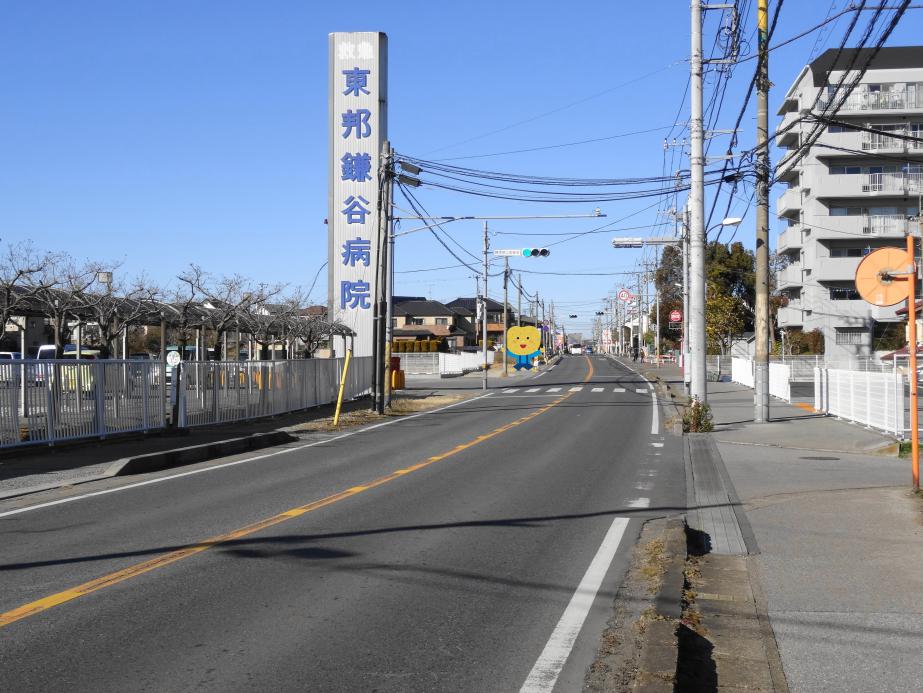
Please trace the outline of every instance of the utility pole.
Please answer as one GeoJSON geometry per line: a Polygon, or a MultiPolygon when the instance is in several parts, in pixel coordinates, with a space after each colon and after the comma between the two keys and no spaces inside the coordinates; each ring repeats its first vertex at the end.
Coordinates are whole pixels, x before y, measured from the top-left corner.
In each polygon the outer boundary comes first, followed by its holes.
{"type": "Polygon", "coordinates": [[[504,327],[503,338],[503,372],[504,378],[508,376],[507,344],[508,336],[508,289],[509,267],[509,258],[505,256],[504,261],[503,287],[504,291],[503,320],[504,327]]]}
{"type": "Polygon", "coordinates": [[[521,274],[520,272],[517,288],[517,326],[521,326],[522,322],[521,320],[522,314],[521,308],[522,294],[523,293],[522,284],[521,274]]]}
{"type": "Polygon", "coordinates": [[[656,325],[655,353],[659,360],[661,353],[661,331],[660,308],[660,290],[657,285],[656,270],[659,263],[659,246],[655,250],[655,272],[653,276],[655,299],[656,325]]]}
{"type": "Polygon", "coordinates": [[[383,160],[384,167],[383,194],[384,199],[382,212],[383,218],[383,252],[384,258],[381,264],[382,297],[385,303],[384,320],[384,327],[382,331],[384,363],[383,367],[384,381],[381,389],[382,393],[380,405],[380,413],[384,413],[385,407],[390,407],[392,396],[392,387],[391,350],[393,338],[393,312],[394,242],[392,224],[393,174],[391,170],[391,151],[390,142],[386,142],[386,156],[383,160]]]}
{"type": "Polygon", "coordinates": [[[689,204],[690,208],[690,322],[689,326],[691,391],[693,397],[704,403],[707,398],[706,371],[705,286],[704,174],[702,94],[702,0],[691,0],[690,119],[690,143],[691,147],[689,204]]]}
{"type": "Polygon", "coordinates": [[[489,250],[488,223],[485,219],[484,223],[483,250],[483,257],[484,291],[482,305],[483,345],[483,367],[482,390],[488,390],[488,314],[487,308],[488,292],[488,254],[489,250]]]}
{"type": "Polygon", "coordinates": [[[684,384],[688,393],[689,381],[689,361],[688,357],[689,351],[689,270],[689,209],[683,208],[682,227],[682,264],[683,278],[682,282],[683,300],[683,321],[682,344],[682,365],[684,384]]]}
{"type": "Polygon", "coordinates": [[[769,191],[768,116],[768,94],[769,88],[768,65],[768,45],[767,0],[757,0],[758,38],[758,60],[756,84],[757,100],[756,215],[755,323],[754,422],[761,423],[769,421],[769,275],[768,260],[769,191]]]}

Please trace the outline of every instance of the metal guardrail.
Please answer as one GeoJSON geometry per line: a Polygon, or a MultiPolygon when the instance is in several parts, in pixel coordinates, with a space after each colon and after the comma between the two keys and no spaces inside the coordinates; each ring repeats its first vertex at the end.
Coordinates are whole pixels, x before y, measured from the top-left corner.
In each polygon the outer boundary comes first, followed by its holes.
{"type": "MultiPolygon", "coordinates": [[[[168,421],[167,411],[175,404],[178,426],[197,426],[277,415],[335,401],[344,359],[312,359],[304,360],[232,362],[184,362],[175,369],[164,369],[160,361],[80,360],[8,361],[0,364],[0,449],[32,444],[51,444],[76,439],[101,438],[118,433],[140,432],[166,428],[168,421]]],[[[350,400],[369,392],[372,383],[372,357],[352,358],[343,395],[350,400]]]]}
{"type": "Polygon", "coordinates": [[[13,361],[0,364],[0,447],[59,442],[88,437],[103,437],[116,433],[146,431],[166,426],[165,406],[166,392],[161,363],[152,361],[100,361],[44,360],[40,361],[13,361]]]}
{"type": "MultiPolygon", "coordinates": [[[[300,360],[233,362],[185,362],[178,368],[177,387],[178,399],[177,406],[179,427],[190,427],[244,420],[277,415],[330,403],[335,401],[345,359],[308,359],[300,360]]],[[[372,357],[357,357],[351,359],[344,394],[344,399],[352,399],[370,391],[372,376],[372,357]]]]}

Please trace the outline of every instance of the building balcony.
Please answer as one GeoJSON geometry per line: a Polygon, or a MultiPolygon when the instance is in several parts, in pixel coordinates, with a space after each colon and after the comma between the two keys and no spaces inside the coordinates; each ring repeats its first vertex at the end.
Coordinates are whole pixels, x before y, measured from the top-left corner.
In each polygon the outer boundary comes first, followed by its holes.
{"type": "Polygon", "coordinates": [[[861,236],[867,238],[903,238],[916,222],[910,222],[906,217],[899,215],[888,215],[886,216],[816,216],[811,218],[810,223],[805,222],[804,226],[811,229],[812,236],[818,239],[840,238],[861,236]]]}
{"type": "Polygon", "coordinates": [[[815,196],[820,199],[841,198],[856,198],[882,196],[898,196],[902,197],[919,195],[923,190],[923,173],[875,173],[832,175],[822,177],[815,186],[815,196]]]}
{"type": "Polygon", "coordinates": [[[777,129],[775,141],[778,146],[793,146],[797,144],[799,137],[801,127],[796,123],[804,116],[797,110],[786,112],[777,129]]]}
{"type": "MultiPolygon", "coordinates": [[[[892,90],[871,92],[864,89],[860,88],[851,93],[839,109],[838,113],[867,113],[878,112],[884,114],[900,111],[923,111],[923,89],[918,87],[909,91],[905,90],[892,90]]],[[[829,104],[823,95],[818,105],[818,109],[826,109],[829,104]]]]}
{"type": "Polygon", "coordinates": [[[786,190],[777,200],[777,216],[790,216],[800,211],[802,207],[801,191],[801,187],[793,187],[786,190]]]}
{"type": "Polygon", "coordinates": [[[801,326],[803,323],[803,313],[801,307],[801,303],[792,301],[788,305],[779,308],[777,316],[778,322],[780,327],[788,327],[801,326]]]}
{"type": "Polygon", "coordinates": [[[777,248],[779,253],[797,250],[803,248],[802,235],[802,225],[796,225],[787,228],[783,232],[779,234],[777,248]]]}
{"type": "Polygon", "coordinates": [[[779,288],[784,289],[790,287],[803,286],[802,267],[800,263],[794,263],[778,272],[777,279],[779,288]]]}
{"type": "Polygon", "coordinates": [[[846,282],[854,280],[857,267],[862,258],[856,257],[833,257],[825,256],[816,258],[815,266],[811,268],[809,277],[814,281],[825,282],[846,282]]]}

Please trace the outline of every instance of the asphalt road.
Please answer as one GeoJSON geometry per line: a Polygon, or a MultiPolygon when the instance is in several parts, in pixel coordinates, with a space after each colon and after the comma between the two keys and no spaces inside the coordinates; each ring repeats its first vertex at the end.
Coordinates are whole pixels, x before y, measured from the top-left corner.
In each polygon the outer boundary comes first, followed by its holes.
{"type": "Polygon", "coordinates": [[[502,691],[579,690],[644,518],[683,511],[684,485],[680,439],[663,432],[662,414],[656,417],[649,384],[605,357],[567,357],[544,375],[493,385],[488,394],[449,408],[313,445],[239,456],[233,465],[194,468],[88,485],[61,494],[68,502],[29,509],[0,504],[0,669],[4,691],[240,691],[502,691]]]}

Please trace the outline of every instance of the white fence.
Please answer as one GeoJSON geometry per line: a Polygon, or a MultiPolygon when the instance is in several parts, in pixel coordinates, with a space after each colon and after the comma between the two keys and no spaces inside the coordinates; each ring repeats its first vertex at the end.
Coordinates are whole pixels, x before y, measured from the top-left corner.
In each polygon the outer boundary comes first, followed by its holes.
{"type": "MultiPolygon", "coordinates": [[[[175,403],[178,426],[194,426],[256,418],[299,410],[335,401],[345,359],[296,360],[235,362],[184,362],[175,370],[172,384],[169,367],[165,377],[160,361],[73,360],[9,361],[0,364],[0,448],[106,436],[119,433],[148,431],[167,427],[167,410],[175,403]]],[[[372,357],[352,358],[344,391],[344,399],[352,399],[371,391],[372,357]]]]}
{"type": "MultiPolygon", "coordinates": [[[[789,365],[780,363],[770,362],[769,367],[769,394],[787,402],[791,402],[791,382],[792,372],[789,365]]],[[[731,380],[750,388],[755,388],[755,369],[753,360],[734,357],[732,361],[732,369],[731,380]]]]}
{"type": "Polygon", "coordinates": [[[769,394],[787,402],[791,402],[791,384],[792,370],[790,366],[786,364],[769,362],[769,394]]]}
{"type": "MultiPolygon", "coordinates": [[[[460,352],[458,353],[406,353],[394,354],[401,359],[401,370],[410,375],[456,375],[480,369],[483,365],[483,352],[460,352]]],[[[487,351],[488,363],[493,363],[494,351],[487,351]]]]}
{"type": "Polygon", "coordinates": [[[165,427],[165,390],[161,363],[152,361],[108,361],[43,360],[39,361],[10,361],[0,364],[0,448],[27,444],[52,443],[87,437],[103,437],[116,433],[145,431],[165,427]]]}
{"type": "Polygon", "coordinates": [[[754,388],[754,378],[753,363],[750,359],[736,358],[732,358],[731,377],[732,382],[738,383],[750,388],[754,388]]]}
{"type": "MultiPolygon", "coordinates": [[[[299,360],[232,362],[186,362],[181,366],[177,380],[179,427],[188,427],[271,416],[331,403],[336,400],[345,359],[308,359],[299,360]]],[[[344,392],[344,399],[351,399],[371,391],[372,357],[357,357],[350,360],[344,392]]]]}
{"type": "Polygon", "coordinates": [[[823,355],[804,355],[798,356],[772,357],[773,361],[778,361],[791,367],[792,371],[791,378],[792,382],[814,382],[814,368],[830,368],[846,370],[881,372],[893,372],[896,367],[894,362],[883,362],[874,357],[857,357],[846,359],[828,359],[823,355]]]}
{"type": "Polygon", "coordinates": [[[881,430],[899,437],[905,437],[905,416],[904,375],[897,373],[880,373],[837,369],[817,368],[815,372],[815,409],[831,415],[881,430]]]}

